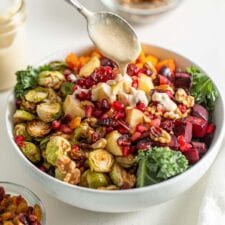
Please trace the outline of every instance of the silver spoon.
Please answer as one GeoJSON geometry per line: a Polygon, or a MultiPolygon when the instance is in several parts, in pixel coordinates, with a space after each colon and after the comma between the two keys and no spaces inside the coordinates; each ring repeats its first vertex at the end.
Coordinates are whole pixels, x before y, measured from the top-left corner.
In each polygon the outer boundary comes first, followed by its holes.
{"type": "Polygon", "coordinates": [[[65,0],[81,13],[87,20],[87,27],[89,36],[92,41],[99,50],[107,57],[117,62],[120,68],[122,74],[125,74],[127,64],[135,60],[139,55],[141,50],[141,46],[137,36],[135,32],[131,26],[122,18],[114,13],[106,12],[91,12],[86,8],[77,0],[65,0]]]}

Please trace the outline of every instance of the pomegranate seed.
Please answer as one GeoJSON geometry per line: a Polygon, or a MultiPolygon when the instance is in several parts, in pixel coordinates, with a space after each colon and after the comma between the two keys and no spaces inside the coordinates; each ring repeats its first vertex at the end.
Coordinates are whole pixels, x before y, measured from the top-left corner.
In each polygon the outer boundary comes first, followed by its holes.
{"type": "Polygon", "coordinates": [[[128,130],[123,127],[118,127],[120,128],[117,128],[119,132],[119,133],[123,134],[127,134],[128,132],[128,130]]]}
{"type": "Polygon", "coordinates": [[[96,132],[94,132],[91,136],[92,142],[94,143],[99,140],[99,134],[96,132]]]}
{"type": "Polygon", "coordinates": [[[181,152],[185,152],[191,149],[192,147],[192,145],[186,142],[185,137],[182,135],[181,135],[177,137],[178,143],[179,143],[181,152]]]}
{"type": "Polygon", "coordinates": [[[60,129],[63,133],[67,134],[71,134],[73,131],[70,127],[65,124],[61,124],[60,129]]]}
{"type": "Polygon", "coordinates": [[[40,166],[38,167],[41,171],[46,172],[47,171],[45,167],[44,166],[40,166]]]}
{"type": "Polygon", "coordinates": [[[136,88],[137,90],[138,85],[138,81],[136,80],[132,82],[132,87],[136,88]]]}
{"type": "Polygon", "coordinates": [[[107,99],[103,99],[101,103],[101,108],[102,110],[107,111],[110,109],[110,105],[107,99]]]}
{"type": "Polygon", "coordinates": [[[168,84],[170,85],[171,83],[167,78],[161,75],[158,75],[159,84],[161,85],[168,84]]]}
{"type": "Polygon", "coordinates": [[[140,132],[141,133],[145,132],[149,129],[145,126],[146,125],[140,124],[136,126],[136,131],[140,132]]]}
{"type": "Polygon", "coordinates": [[[124,111],[120,111],[122,112],[115,112],[113,116],[113,118],[117,120],[120,119],[124,119],[125,117],[126,116],[124,111]]]}
{"type": "Polygon", "coordinates": [[[63,73],[64,73],[65,76],[67,76],[71,74],[73,72],[71,70],[67,69],[65,69],[63,73]]]}
{"type": "Polygon", "coordinates": [[[127,73],[129,76],[133,76],[138,74],[139,70],[139,68],[134,64],[132,63],[128,65],[127,69],[127,73]]]}
{"type": "Polygon", "coordinates": [[[101,117],[101,119],[107,119],[108,117],[108,115],[107,114],[103,114],[101,117]]]}
{"type": "Polygon", "coordinates": [[[16,144],[20,147],[23,147],[24,146],[25,138],[24,136],[20,135],[18,136],[16,136],[15,139],[16,144]]]}
{"type": "Polygon", "coordinates": [[[72,150],[75,151],[79,151],[80,149],[80,147],[79,146],[75,144],[75,145],[72,146],[72,150]]]}
{"type": "Polygon", "coordinates": [[[131,141],[134,142],[138,140],[141,136],[141,133],[137,131],[131,136],[131,141]]]}
{"type": "Polygon", "coordinates": [[[213,134],[215,132],[216,126],[213,124],[208,124],[206,133],[209,134],[213,134]]]}
{"type": "Polygon", "coordinates": [[[181,104],[179,104],[178,107],[182,113],[185,113],[187,109],[185,105],[181,104]]]}
{"type": "Polygon", "coordinates": [[[120,146],[130,146],[131,144],[130,139],[129,141],[129,136],[125,134],[126,135],[123,135],[117,139],[117,144],[120,146]]]}
{"type": "Polygon", "coordinates": [[[52,123],[52,127],[54,130],[58,130],[60,128],[61,122],[57,120],[54,120],[52,123]]]}
{"type": "Polygon", "coordinates": [[[142,140],[138,142],[137,145],[138,150],[143,150],[141,151],[148,150],[150,148],[152,143],[151,142],[151,141],[146,140],[142,140]]]}
{"type": "Polygon", "coordinates": [[[67,124],[71,122],[72,120],[72,116],[69,114],[67,114],[63,116],[61,120],[61,121],[63,124],[67,124]]]}
{"type": "Polygon", "coordinates": [[[140,102],[139,101],[136,105],[136,108],[143,112],[146,110],[146,105],[144,103],[140,102]]]}
{"type": "Polygon", "coordinates": [[[112,127],[106,127],[106,133],[109,133],[115,129],[112,127]]]}
{"type": "Polygon", "coordinates": [[[93,112],[93,116],[97,118],[100,118],[102,116],[103,112],[100,110],[94,110],[93,112]]]}
{"type": "Polygon", "coordinates": [[[16,103],[15,104],[17,109],[20,108],[22,101],[21,99],[16,99],[16,103]]]}
{"type": "Polygon", "coordinates": [[[125,146],[122,148],[123,154],[123,156],[128,156],[130,153],[130,147],[129,146],[125,146]]]}
{"type": "Polygon", "coordinates": [[[114,101],[112,104],[112,106],[116,111],[120,111],[124,109],[124,104],[122,102],[118,101],[114,101]]]}
{"type": "Polygon", "coordinates": [[[93,110],[93,106],[89,105],[88,104],[85,108],[85,116],[89,118],[90,117],[92,116],[93,110]]]}

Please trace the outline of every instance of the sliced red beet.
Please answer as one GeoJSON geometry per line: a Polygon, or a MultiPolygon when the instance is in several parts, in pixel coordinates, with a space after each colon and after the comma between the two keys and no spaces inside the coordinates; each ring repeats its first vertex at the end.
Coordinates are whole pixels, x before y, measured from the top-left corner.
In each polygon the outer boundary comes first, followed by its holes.
{"type": "Polygon", "coordinates": [[[205,107],[201,106],[203,105],[195,104],[193,107],[192,111],[192,115],[197,117],[202,118],[207,121],[208,121],[208,112],[205,107]]]}
{"type": "Polygon", "coordinates": [[[188,122],[192,123],[193,128],[192,129],[192,133],[193,137],[197,138],[201,138],[204,137],[207,131],[207,128],[208,122],[202,118],[194,117],[195,116],[190,116],[186,118],[185,121],[188,122]]]}
{"type": "Polygon", "coordinates": [[[186,142],[190,142],[192,138],[192,123],[191,123],[187,121],[188,122],[178,121],[179,120],[175,121],[174,126],[174,133],[177,137],[183,135],[186,141],[186,142]]]}
{"type": "Polygon", "coordinates": [[[189,163],[190,164],[194,164],[200,160],[198,159],[200,159],[198,150],[194,149],[191,149],[191,150],[183,152],[183,153],[187,159],[189,163]]]}
{"type": "Polygon", "coordinates": [[[192,76],[189,74],[182,72],[176,72],[174,78],[174,85],[177,89],[178,88],[190,89],[192,85],[192,76]]]}
{"type": "Polygon", "coordinates": [[[171,149],[176,150],[180,149],[179,148],[179,144],[177,140],[177,137],[175,135],[171,135],[171,140],[169,144],[168,145],[171,149]]]}
{"type": "Polygon", "coordinates": [[[204,142],[199,142],[195,141],[197,142],[191,142],[192,145],[194,149],[195,149],[200,153],[198,154],[202,154],[206,153],[207,150],[206,145],[204,142]]]}

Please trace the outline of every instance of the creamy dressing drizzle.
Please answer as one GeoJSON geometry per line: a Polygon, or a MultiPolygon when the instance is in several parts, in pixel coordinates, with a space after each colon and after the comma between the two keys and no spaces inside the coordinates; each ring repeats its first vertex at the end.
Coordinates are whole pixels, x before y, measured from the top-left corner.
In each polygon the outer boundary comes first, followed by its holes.
{"type": "Polygon", "coordinates": [[[91,24],[89,27],[89,32],[92,39],[101,52],[107,57],[115,61],[119,66],[122,75],[125,76],[128,63],[133,62],[137,58],[140,53],[141,49],[140,45],[133,33],[130,31],[129,27],[121,23],[119,19],[111,18],[112,17],[106,18],[103,17],[101,22],[91,24]]]}

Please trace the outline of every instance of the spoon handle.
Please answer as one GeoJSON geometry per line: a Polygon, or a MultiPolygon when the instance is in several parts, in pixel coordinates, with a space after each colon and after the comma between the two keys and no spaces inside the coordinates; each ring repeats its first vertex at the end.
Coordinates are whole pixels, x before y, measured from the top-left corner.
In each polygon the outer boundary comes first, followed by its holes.
{"type": "Polygon", "coordinates": [[[77,0],[64,0],[71,5],[76,9],[77,9],[88,21],[89,17],[94,13],[90,11],[85,7],[77,0]]]}

